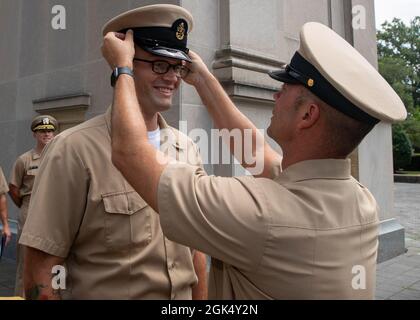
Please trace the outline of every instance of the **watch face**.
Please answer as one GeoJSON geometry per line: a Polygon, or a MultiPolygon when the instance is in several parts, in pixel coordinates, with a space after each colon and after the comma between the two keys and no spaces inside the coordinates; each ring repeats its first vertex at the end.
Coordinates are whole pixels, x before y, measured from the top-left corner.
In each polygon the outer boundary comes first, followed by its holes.
{"type": "Polygon", "coordinates": [[[116,82],[115,70],[114,70],[111,75],[111,86],[114,87],[116,82]]]}
{"type": "Polygon", "coordinates": [[[117,66],[113,71],[114,74],[117,79],[119,75],[119,69],[117,66]]]}
{"type": "Polygon", "coordinates": [[[119,75],[119,68],[117,67],[118,68],[114,68],[112,73],[111,76],[111,86],[114,87],[116,83],[116,81],[119,75]]]}

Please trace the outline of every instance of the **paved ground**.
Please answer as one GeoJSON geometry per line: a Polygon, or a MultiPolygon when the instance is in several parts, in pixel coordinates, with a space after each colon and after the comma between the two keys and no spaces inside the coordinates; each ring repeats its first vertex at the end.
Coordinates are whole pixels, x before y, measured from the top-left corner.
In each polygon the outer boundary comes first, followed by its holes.
{"type": "Polygon", "coordinates": [[[10,260],[2,258],[2,260],[0,260],[0,297],[4,297],[13,296],[14,294],[15,275],[16,271],[16,264],[14,260],[10,260]]]}
{"type": "Polygon", "coordinates": [[[376,299],[409,300],[420,300],[420,184],[406,183],[396,183],[394,190],[395,208],[396,216],[405,229],[407,253],[382,263],[378,265],[377,272],[377,284],[376,299]]]}
{"type": "Polygon", "coordinates": [[[396,215],[403,226],[404,226],[406,234],[406,238],[410,240],[420,240],[420,184],[406,183],[394,183],[394,194],[396,215]]]}
{"type": "MultiPolygon", "coordinates": [[[[406,235],[406,244],[407,252],[403,255],[379,264],[377,270],[377,286],[376,299],[409,300],[420,300],[420,184],[395,183],[395,204],[396,216],[401,224],[405,227],[406,235]]],[[[0,263],[0,297],[8,296],[12,296],[14,290],[15,272],[16,266],[13,260],[3,259],[0,263]]]]}
{"type": "Polygon", "coordinates": [[[377,278],[376,299],[385,300],[383,299],[398,300],[420,300],[420,241],[407,241],[406,246],[408,249],[407,253],[382,263],[378,265],[377,272],[377,278]]]}

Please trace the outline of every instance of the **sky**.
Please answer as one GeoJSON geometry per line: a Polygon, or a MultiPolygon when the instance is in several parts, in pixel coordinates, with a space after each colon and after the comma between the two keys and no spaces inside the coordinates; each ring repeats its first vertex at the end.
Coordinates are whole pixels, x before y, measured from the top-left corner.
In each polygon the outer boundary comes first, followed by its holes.
{"type": "Polygon", "coordinates": [[[394,17],[399,18],[407,25],[415,16],[420,16],[420,0],[375,0],[375,14],[376,28],[380,30],[380,25],[386,20],[390,22],[394,17]]]}

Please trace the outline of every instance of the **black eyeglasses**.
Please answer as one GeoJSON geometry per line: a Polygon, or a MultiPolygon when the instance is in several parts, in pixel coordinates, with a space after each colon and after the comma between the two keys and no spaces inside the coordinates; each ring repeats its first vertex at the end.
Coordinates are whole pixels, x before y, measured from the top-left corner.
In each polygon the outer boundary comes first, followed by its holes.
{"type": "Polygon", "coordinates": [[[189,71],[190,71],[186,66],[178,64],[174,65],[169,63],[169,62],[161,60],[151,61],[138,58],[134,58],[133,60],[136,61],[140,61],[150,63],[152,64],[152,71],[158,74],[166,74],[170,69],[171,68],[173,69],[177,77],[184,78],[188,75],[189,71]]]}

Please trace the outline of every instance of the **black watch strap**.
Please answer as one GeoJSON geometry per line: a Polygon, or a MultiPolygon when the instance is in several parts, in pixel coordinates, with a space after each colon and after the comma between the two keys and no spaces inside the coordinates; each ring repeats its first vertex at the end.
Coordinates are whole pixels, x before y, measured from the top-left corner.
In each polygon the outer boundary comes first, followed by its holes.
{"type": "Polygon", "coordinates": [[[118,78],[121,74],[127,74],[133,77],[133,75],[134,77],[133,70],[128,67],[118,67],[114,68],[112,73],[111,76],[111,86],[114,87],[118,78]]]}

